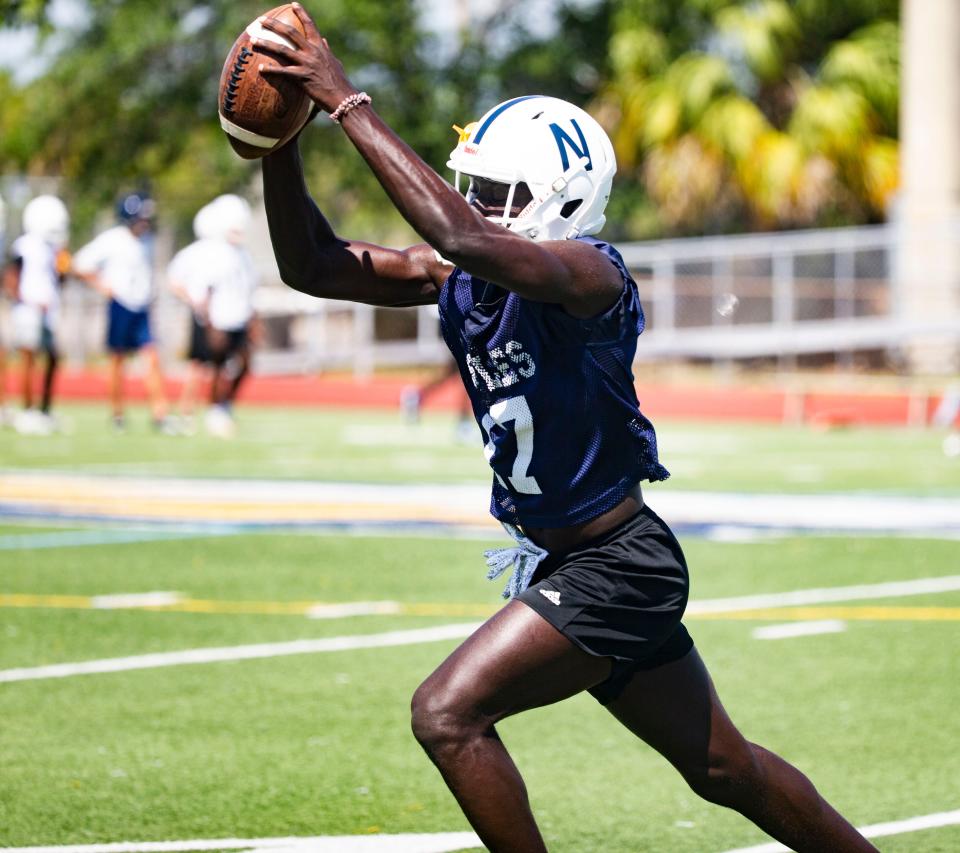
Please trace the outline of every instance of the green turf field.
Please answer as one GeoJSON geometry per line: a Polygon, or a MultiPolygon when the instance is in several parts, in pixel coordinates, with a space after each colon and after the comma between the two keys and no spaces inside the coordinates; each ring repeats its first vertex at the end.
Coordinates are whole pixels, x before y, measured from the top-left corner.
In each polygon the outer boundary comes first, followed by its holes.
{"type": "MultiPolygon", "coordinates": [[[[116,434],[108,425],[104,405],[64,405],[59,409],[66,431],[43,439],[0,430],[0,467],[55,469],[102,474],[143,474],[159,476],[255,477],[377,482],[453,482],[489,480],[478,431],[471,442],[459,441],[450,416],[428,414],[419,426],[408,426],[393,412],[239,407],[238,437],[228,443],[200,433],[192,437],[158,435],[150,431],[145,410],[131,412],[128,433],[116,434]]],[[[824,431],[800,427],[714,423],[707,426],[665,422],[657,424],[661,458],[673,474],[671,486],[683,489],[734,490],[777,492],[862,491],[960,495],[960,458],[945,458],[941,449],[943,432],[932,430],[853,428],[824,431]]]]}
{"type": "MultiPolygon", "coordinates": [[[[367,635],[476,622],[498,606],[500,585],[485,582],[481,550],[491,543],[438,536],[370,537],[268,532],[159,541],[0,550],[0,847],[194,839],[449,832],[469,829],[458,808],[409,732],[408,706],[414,688],[457,643],[452,640],[4,682],[3,673],[16,669],[185,650],[367,635]],[[180,600],[161,609],[96,609],[93,596],[175,590],[180,600]],[[391,613],[309,619],[309,604],[393,601],[391,613]]],[[[960,758],[955,713],[960,703],[959,590],[796,607],[778,606],[760,616],[735,610],[687,620],[729,710],[747,735],[795,762],[859,826],[960,810],[960,758]],[[843,620],[841,632],[777,640],[755,639],[753,629],[819,618],[843,620]]],[[[451,420],[430,417],[421,428],[401,427],[392,415],[262,409],[242,412],[241,438],[232,442],[152,436],[143,425],[118,438],[103,430],[101,408],[69,408],[74,433],[45,439],[0,433],[0,467],[189,476],[278,477],[395,482],[487,479],[478,451],[455,443],[451,420]]],[[[551,851],[630,853],[718,853],[767,840],[741,817],[698,800],[664,761],[628,734],[588,696],[505,721],[500,730],[523,772],[551,851]]],[[[674,481],[656,488],[785,491],[835,490],[958,495],[960,483],[933,434],[902,431],[809,432],[758,427],[663,425],[664,460],[677,471],[674,481]]],[[[684,539],[696,600],[957,576],[960,548],[956,540],[806,536],[745,544],[684,539]]],[[[883,853],[960,850],[960,824],[877,838],[883,853]]],[[[19,535],[50,532],[49,526],[0,517],[0,549],[19,535]]]]}

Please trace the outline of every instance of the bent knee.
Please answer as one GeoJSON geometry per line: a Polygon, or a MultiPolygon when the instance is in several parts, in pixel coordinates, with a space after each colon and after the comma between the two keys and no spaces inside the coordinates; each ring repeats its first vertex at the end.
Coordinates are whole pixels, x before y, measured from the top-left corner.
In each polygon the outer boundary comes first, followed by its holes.
{"type": "Polygon", "coordinates": [[[415,738],[427,749],[445,744],[460,742],[468,739],[486,728],[488,724],[478,710],[451,690],[433,683],[429,679],[416,690],[411,701],[411,725],[415,738]]]}
{"type": "Polygon", "coordinates": [[[756,796],[761,787],[762,768],[757,749],[754,745],[745,741],[737,748],[711,754],[706,764],[683,772],[684,777],[690,787],[697,795],[714,804],[736,808],[748,797],[756,796]]]}

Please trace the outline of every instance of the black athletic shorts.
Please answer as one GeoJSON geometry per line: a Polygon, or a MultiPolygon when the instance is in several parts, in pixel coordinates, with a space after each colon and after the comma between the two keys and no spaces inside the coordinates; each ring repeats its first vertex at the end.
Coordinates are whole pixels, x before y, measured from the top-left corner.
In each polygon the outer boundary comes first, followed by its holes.
{"type": "Polygon", "coordinates": [[[588,691],[604,705],[618,697],[637,670],[649,670],[684,657],[694,645],[681,620],[689,595],[689,577],[682,549],[669,527],[646,505],[636,515],[601,536],[563,552],[551,553],[539,566],[529,587],[518,597],[576,645],[593,655],[612,658],[613,668],[609,678],[588,691]]]}
{"type": "Polygon", "coordinates": [[[210,334],[206,326],[201,324],[194,315],[191,319],[191,331],[188,358],[193,361],[220,366],[232,355],[247,346],[249,339],[247,327],[221,333],[225,336],[224,347],[216,351],[210,346],[210,334]]]}
{"type": "Polygon", "coordinates": [[[208,350],[211,363],[218,367],[222,367],[233,355],[247,347],[249,339],[247,326],[236,330],[208,332],[207,339],[208,350]],[[214,335],[219,341],[218,346],[210,345],[214,335]]]}
{"type": "Polygon", "coordinates": [[[210,354],[207,342],[205,326],[197,320],[195,316],[191,315],[190,341],[187,359],[205,364],[210,363],[210,354]]]}

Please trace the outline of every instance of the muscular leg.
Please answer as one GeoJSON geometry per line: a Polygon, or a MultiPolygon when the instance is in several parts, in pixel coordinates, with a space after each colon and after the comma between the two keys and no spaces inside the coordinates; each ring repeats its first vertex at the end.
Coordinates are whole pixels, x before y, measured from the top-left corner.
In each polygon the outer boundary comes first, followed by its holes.
{"type": "Polygon", "coordinates": [[[636,674],[622,695],[607,707],[617,719],[671,762],[697,794],[712,802],[737,810],[790,849],[802,853],[848,853],[877,850],[820,796],[810,781],[797,769],[764,748],[746,741],[730,720],[719,699],[702,660],[695,649],[680,661],[636,674]]]}
{"type": "Polygon", "coordinates": [[[491,853],[542,853],[546,848],[533,817],[522,778],[494,728],[496,722],[520,711],[557,702],[603,681],[610,674],[610,660],[589,655],[572,644],[540,616],[521,602],[511,602],[464,642],[417,690],[412,701],[413,733],[436,765],[475,830],[491,853]]]}

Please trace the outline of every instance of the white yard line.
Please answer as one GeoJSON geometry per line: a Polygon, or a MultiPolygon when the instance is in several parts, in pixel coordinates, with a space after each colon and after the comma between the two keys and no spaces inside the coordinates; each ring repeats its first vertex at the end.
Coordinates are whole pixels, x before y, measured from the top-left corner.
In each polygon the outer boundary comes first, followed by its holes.
{"type": "Polygon", "coordinates": [[[839,587],[815,588],[785,592],[693,601],[688,604],[687,613],[693,615],[816,604],[866,599],[894,598],[908,596],[956,591],[960,591],[960,575],[839,587]]]}
{"type": "Polygon", "coordinates": [[[145,593],[113,594],[98,595],[91,598],[91,607],[95,609],[125,609],[169,606],[179,603],[183,597],[181,593],[172,591],[154,591],[145,593]]]}
{"type": "Polygon", "coordinates": [[[756,639],[767,640],[783,639],[832,633],[838,633],[846,630],[846,621],[834,620],[824,620],[806,621],[757,627],[752,632],[752,637],[756,639]]]}
{"type": "MultiPolygon", "coordinates": [[[[0,670],[0,683],[105,673],[171,666],[277,657],[282,656],[412,644],[465,637],[475,630],[479,623],[459,623],[450,625],[405,631],[228,647],[202,648],[118,658],[85,661],[36,667],[0,670]]],[[[814,589],[690,602],[686,611],[692,615],[730,612],[831,602],[908,596],[960,590],[960,575],[844,587],[814,589]]],[[[333,607],[350,607],[349,603],[333,607]]]]}
{"type": "Polygon", "coordinates": [[[305,853],[442,853],[483,847],[479,839],[473,832],[453,832],[449,833],[269,838],[255,839],[208,839],[156,842],[128,842],[99,844],[2,848],[3,853],[185,853],[189,851],[249,850],[275,853],[298,851],[305,853]]]}
{"type": "Polygon", "coordinates": [[[320,604],[310,607],[306,612],[307,617],[313,619],[324,619],[341,618],[362,615],[394,615],[402,612],[402,607],[398,602],[390,601],[379,601],[375,602],[348,602],[340,604],[320,604]]]}
{"type": "Polygon", "coordinates": [[[466,637],[479,627],[479,623],[458,623],[429,628],[364,635],[358,635],[228,647],[201,648],[170,652],[5,670],[0,671],[0,683],[118,672],[171,666],[269,658],[284,656],[416,644],[466,637]]]}
{"type": "MultiPolygon", "coordinates": [[[[895,835],[960,824],[960,809],[949,812],[943,812],[896,821],[865,826],[858,829],[866,838],[874,838],[895,835]]],[[[781,853],[790,849],[776,842],[771,842],[760,845],[725,851],[725,853],[781,853]]]]}

